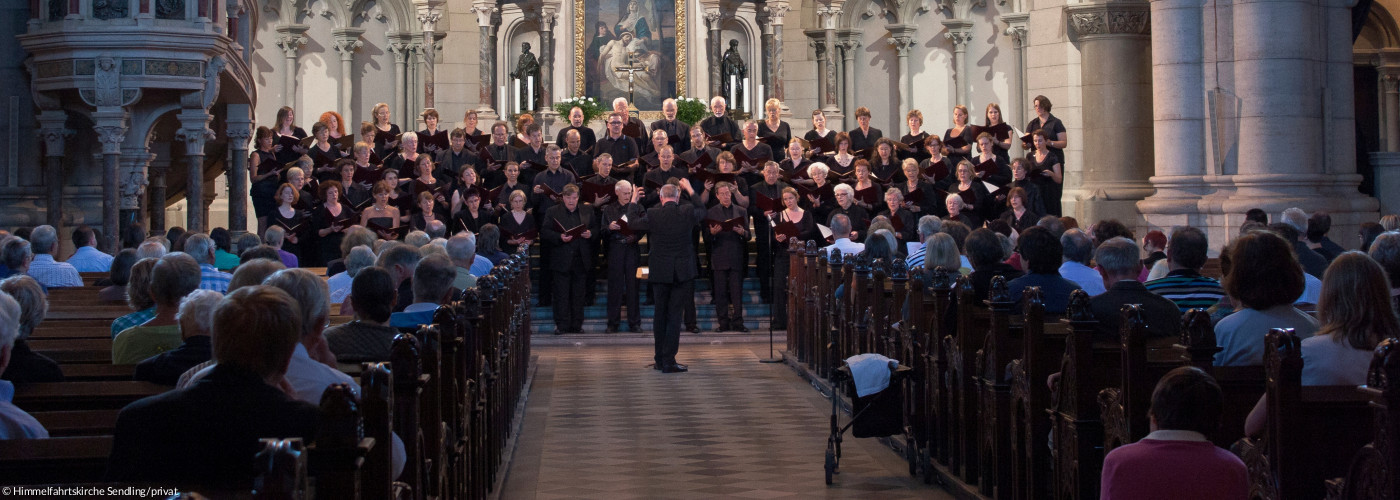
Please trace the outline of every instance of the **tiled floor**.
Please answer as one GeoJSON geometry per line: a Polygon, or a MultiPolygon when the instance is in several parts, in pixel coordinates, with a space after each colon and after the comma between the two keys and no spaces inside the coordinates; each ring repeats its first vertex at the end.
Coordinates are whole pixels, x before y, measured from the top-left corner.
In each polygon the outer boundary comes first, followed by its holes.
{"type": "Polygon", "coordinates": [[[651,346],[536,347],[539,363],[525,416],[524,429],[501,499],[592,499],[835,498],[926,499],[951,498],[942,490],[908,476],[906,463],[875,440],[846,438],[840,472],[830,488],[824,484],[823,459],[831,404],[784,364],[760,364],[757,359],[767,356],[767,344],[683,345],[678,359],[692,370],[682,374],[662,374],[645,366],[653,355],[651,346]]]}

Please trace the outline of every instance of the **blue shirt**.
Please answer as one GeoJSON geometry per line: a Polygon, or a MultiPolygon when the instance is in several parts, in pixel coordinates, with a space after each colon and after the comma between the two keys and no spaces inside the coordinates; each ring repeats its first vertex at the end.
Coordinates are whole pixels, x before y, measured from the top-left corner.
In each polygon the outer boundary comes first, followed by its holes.
{"type": "Polygon", "coordinates": [[[50,438],[49,434],[36,419],[12,403],[15,390],[14,385],[9,381],[0,379],[0,440],[17,439],[35,439],[50,438]]]}
{"type": "Polygon", "coordinates": [[[479,255],[475,255],[472,264],[469,269],[471,274],[478,277],[490,274],[494,266],[492,262],[486,257],[479,255]]]}
{"type": "Polygon", "coordinates": [[[414,303],[406,307],[404,311],[392,313],[390,319],[390,326],[397,328],[415,328],[421,325],[433,323],[433,316],[438,307],[437,303],[414,303]]]}
{"type": "Polygon", "coordinates": [[[1060,276],[1076,283],[1087,293],[1091,296],[1098,295],[1106,291],[1101,272],[1077,262],[1067,261],[1060,266],[1059,271],[1060,276]]]}
{"type": "Polygon", "coordinates": [[[1046,314],[1063,314],[1067,308],[1070,293],[1081,287],[1075,283],[1056,274],[1027,274],[1008,283],[1008,288],[1011,293],[1013,301],[1017,303],[1016,310],[1020,311],[1023,292],[1026,287],[1037,286],[1041,289],[1046,314]]]}
{"type": "Polygon", "coordinates": [[[106,272],[110,271],[113,256],[104,253],[91,246],[84,246],[77,249],[75,253],[65,261],[81,272],[106,272]]]}
{"type": "Polygon", "coordinates": [[[198,289],[205,290],[210,290],[222,293],[226,293],[229,287],[231,280],[231,274],[220,271],[213,265],[209,264],[200,264],[201,272],[201,280],[198,289]]]}

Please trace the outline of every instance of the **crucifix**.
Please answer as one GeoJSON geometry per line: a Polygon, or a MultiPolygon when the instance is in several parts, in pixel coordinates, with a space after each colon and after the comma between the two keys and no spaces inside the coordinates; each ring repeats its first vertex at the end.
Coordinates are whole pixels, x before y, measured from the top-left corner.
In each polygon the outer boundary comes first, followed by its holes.
{"type": "Polygon", "coordinates": [[[646,64],[636,64],[634,57],[634,53],[629,52],[627,58],[628,65],[624,66],[614,66],[613,70],[616,72],[627,72],[628,76],[628,100],[629,104],[635,102],[634,95],[634,82],[635,72],[648,70],[646,64]]]}

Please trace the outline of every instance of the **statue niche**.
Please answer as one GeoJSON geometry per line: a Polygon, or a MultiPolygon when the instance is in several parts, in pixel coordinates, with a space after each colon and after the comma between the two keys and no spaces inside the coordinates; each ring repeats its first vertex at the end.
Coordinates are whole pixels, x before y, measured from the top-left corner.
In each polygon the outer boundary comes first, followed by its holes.
{"type": "Polygon", "coordinates": [[[541,67],[535,55],[531,53],[531,45],[527,42],[522,42],[522,53],[519,57],[516,67],[509,75],[512,79],[518,79],[519,83],[512,83],[519,86],[518,105],[522,111],[534,111],[542,107],[542,98],[540,90],[541,80],[541,67]],[[533,96],[530,95],[528,83],[533,76],[533,96]],[[528,101],[533,97],[533,102],[528,101]]]}
{"type": "Polygon", "coordinates": [[[748,97],[744,95],[743,81],[747,76],[747,66],[738,52],[739,40],[730,39],[729,47],[723,56],[721,63],[720,95],[731,101],[727,103],[728,109],[742,109],[740,104],[748,97]],[[731,90],[731,76],[735,87],[731,90]]]}

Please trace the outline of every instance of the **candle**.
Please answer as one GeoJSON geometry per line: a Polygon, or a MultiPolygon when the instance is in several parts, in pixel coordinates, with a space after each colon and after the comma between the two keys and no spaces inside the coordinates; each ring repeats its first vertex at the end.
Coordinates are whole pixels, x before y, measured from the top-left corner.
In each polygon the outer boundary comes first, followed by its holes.
{"type": "Polygon", "coordinates": [[[743,88],[745,92],[746,98],[743,103],[743,109],[745,113],[748,113],[750,110],[751,93],[750,80],[749,78],[743,78],[743,88]]]}
{"type": "Polygon", "coordinates": [[[514,87],[514,113],[518,115],[521,111],[521,107],[520,102],[522,90],[521,87],[521,83],[522,83],[520,79],[515,79],[513,87],[514,87]]]}
{"type": "Polygon", "coordinates": [[[765,88],[763,84],[759,84],[755,102],[758,103],[759,107],[763,107],[766,102],[764,98],[765,92],[765,88]]]}
{"type": "Polygon", "coordinates": [[[506,113],[508,96],[507,90],[507,86],[500,86],[498,96],[498,114],[502,116],[506,113]]]}
{"type": "Polygon", "coordinates": [[[730,75],[730,79],[729,86],[730,90],[728,106],[732,109],[736,105],[737,81],[737,75],[730,75]]]}
{"type": "Polygon", "coordinates": [[[527,93],[526,106],[528,110],[534,110],[533,76],[531,75],[527,77],[527,93]]]}

